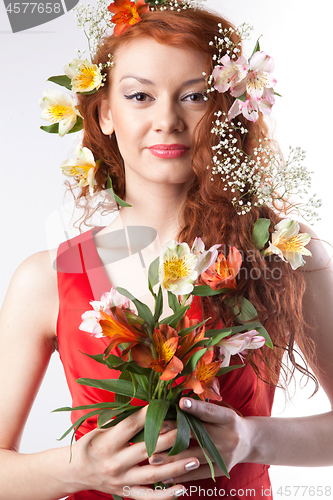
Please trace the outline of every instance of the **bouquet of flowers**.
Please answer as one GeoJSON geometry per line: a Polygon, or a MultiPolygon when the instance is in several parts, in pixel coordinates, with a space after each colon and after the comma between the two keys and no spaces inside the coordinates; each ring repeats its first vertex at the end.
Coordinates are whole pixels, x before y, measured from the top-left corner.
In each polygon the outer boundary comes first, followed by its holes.
{"type": "Polygon", "coordinates": [[[201,239],[197,237],[191,249],[187,244],[171,241],[164,246],[159,257],[151,263],[148,273],[148,284],[155,301],[154,311],[123,288],[117,288],[103,294],[100,301],[89,302],[93,308],[83,314],[80,329],[89,332],[97,338],[107,337],[111,340],[102,355],[87,355],[111,369],[121,371],[118,379],[101,380],[82,378],[76,381],[81,384],[109,391],[115,394],[114,402],[105,402],[72,408],[62,408],[57,411],[90,409],[88,413],[76,421],[62,437],[66,436],[73,429],[74,433],[89,416],[98,415],[97,424],[99,428],[110,428],[148,403],[144,430],[133,438],[132,442],[145,441],[148,456],[153,455],[163,421],[169,419],[177,419],[177,438],[168,455],[178,454],[189,446],[191,431],[204,453],[214,478],[213,460],[229,478],[227,469],[220,454],[201,421],[196,417],[182,411],[178,404],[185,391],[186,396],[217,402],[222,401],[218,376],[246,365],[230,365],[231,355],[239,354],[241,358],[248,350],[261,348],[265,344],[272,348],[272,343],[268,333],[258,319],[257,311],[246,298],[229,293],[236,289],[236,278],[242,263],[241,253],[234,247],[230,247],[227,259],[222,252],[218,254],[219,245],[214,245],[207,251],[201,239]],[[235,316],[235,326],[218,329],[206,329],[206,322],[211,318],[205,318],[200,322],[186,316],[191,296],[205,297],[223,293],[223,299],[235,316]],[[161,319],[163,308],[163,291],[174,314],[161,319]],[[133,406],[133,398],[142,402],[142,406],[133,406]],[[136,311],[132,311],[130,301],[134,304],[136,311]]]}

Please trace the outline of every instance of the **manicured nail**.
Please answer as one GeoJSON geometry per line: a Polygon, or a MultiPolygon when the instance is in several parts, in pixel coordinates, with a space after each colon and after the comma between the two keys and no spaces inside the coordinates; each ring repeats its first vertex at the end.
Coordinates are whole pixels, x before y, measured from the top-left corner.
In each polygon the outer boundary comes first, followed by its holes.
{"type": "Polygon", "coordinates": [[[170,426],[167,424],[163,424],[160,431],[160,434],[163,434],[170,431],[170,426]]]}
{"type": "Polygon", "coordinates": [[[179,489],[175,491],[174,494],[176,497],[180,496],[184,494],[184,489],[179,489]]]}
{"type": "Polygon", "coordinates": [[[170,478],[161,482],[164,484],[172,484],[174,481],[174,479],[172,478],[170,478]]]}
{"type": "Polygon", "coordinates": [[[193,470],[199,467],[198,463],[194,461],[192,461],[185,465],[185,470],[188,471],[193,470]]]}
{"type": "Polygon", "coordinates": [[[191,400],[189,399],[185,399],[183,402],[183,407],[188,409],[191,408],[192,404],[191,400]]]}
{"type": "Polygon", "coordinates": [[[155,465],[162,464],[164,461],[163,457],[159,456],[157,457],[153,457],[150,463],[153,465],[155,465]]]}

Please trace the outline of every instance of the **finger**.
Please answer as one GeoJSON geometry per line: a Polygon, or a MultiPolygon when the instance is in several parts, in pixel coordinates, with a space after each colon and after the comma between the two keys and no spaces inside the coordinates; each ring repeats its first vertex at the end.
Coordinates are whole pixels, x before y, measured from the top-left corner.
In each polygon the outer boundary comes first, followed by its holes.
{"type": "Polygon", "coordinates": [[[158,467],[150,465],[145,465],[133,467],[123,475],[122,480],[125,484],[134,484],[140,483],[147,484],[153,484],[171,478],[176,478],[181,475],[183,475],[187,472],[195,470],[200,466],[200,463],[194,456],[190,461],[185,459],[172,463],[164,465],[158,467]]]}
{"type": "Polygon", "coordinates": [[[201,464],[207,463],[205,456],[200,447],[191,447],[176,455],[169,456],[167,452],[163,453],[157,453],[157,450],[149,459],[149,463],[152,465],[160,465],[174,462],[178,460],[189,459],[195,457],[198,459],[201,464]]]}
{"type": "Polygon", "coordinates": [[[147,488],[146,486],[142,486],[138,485],[129,487],[130,486],[124,486],[122,490],[118,494],[124,498],[130,498],[136,500],[142,500],[142,498],[149,500],[172,500],[182,495],[186,491],[185,487],[181,484],[176,484],[169,488],[160,488],[155,490],[151,488],[147,488]]]}
{"type": "Polygon", "coordinates": [[[231,423],[234,413],[234,411],[228,408],[223,407],[212,403],[208,403],[190,398],[186,397],[181,399],[179,405],[181,409],[187,413],[193,414],[201,420],[206,422],[210,422],[216,424],[227,424],[231,423]]]}
{"type": "Polygon", "coordinates": [[[120,422],[115,426],[103,432],[98,434],[93,438],[92,443],[97,446],[100,440],[102,446],[110,452],[116,449],[120,449],[127,445],[131,438],[144,428],[146,413],[148,406],[145,406],[120,422]]]}
{"type": "MultiPolygon", "coordinates": [[[[211,471],[211,470],[208,464],[203,464],[197,469],[191,472],[191,471],[179,476],[176,478],[177,482],[182,483],[197,480],[209,478],[210,479],[212,478],[211,471]]],[[[215,477],[225,476],[225,475],[221,469],[214,463],[213,465],[215,477]]]]}
{"type": "Polygon", "coordinates": [[[177,428],[177,424],[175,420],[167,420],[163,422],[160,432],[160,434],[163,434],[170,431],[170,430],[175,429],[177,428]]]}

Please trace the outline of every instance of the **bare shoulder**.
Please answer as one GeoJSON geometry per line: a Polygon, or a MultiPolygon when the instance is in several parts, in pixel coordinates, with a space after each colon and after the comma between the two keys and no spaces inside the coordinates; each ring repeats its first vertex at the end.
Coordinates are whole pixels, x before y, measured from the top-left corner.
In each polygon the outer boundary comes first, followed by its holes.
{"type": "Polygon", "coordinates": [[[305,259],[306,263],[303,267],[299,269],[305,273],[305,274],[309,271],[326,271],[333,270],[333,246],[328,242],[320,238],[316,233],[312,227],[302,223],[300,223],[300,232],[310,234],[311,239],[309,243],[306,248],[310,250],[312,257],[306,257],[305,259]]]}
{"type": "Polygon", "coordinates": [[[25,315],[29,318],[33,317],[34,320],[44,324],[44,333],[51,336],[55,334],[55,329],[58,307],[57,275],[55,266],[56,256],[56,249],[48,251],[43,251],[33,254],[21,263],[14,273],[3,304],[2,313],[6,315],[12,313],[19,306],[20,313],[25,315]]]}

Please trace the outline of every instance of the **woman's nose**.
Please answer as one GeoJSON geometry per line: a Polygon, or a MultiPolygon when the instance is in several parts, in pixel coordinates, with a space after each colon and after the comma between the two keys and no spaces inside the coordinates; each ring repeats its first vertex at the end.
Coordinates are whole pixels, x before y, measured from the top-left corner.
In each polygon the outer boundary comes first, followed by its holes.
{"type": "Polygon", "coordinates": [[[182,111],[180,105],[172,100],[173,99],[165,98],[160,100],[154,110],[153,125],[154,130],[164,132],[171,133],[175,131],[180,132],[184,130],[185,126],[184,118],[182,115],[182,111]]]}

